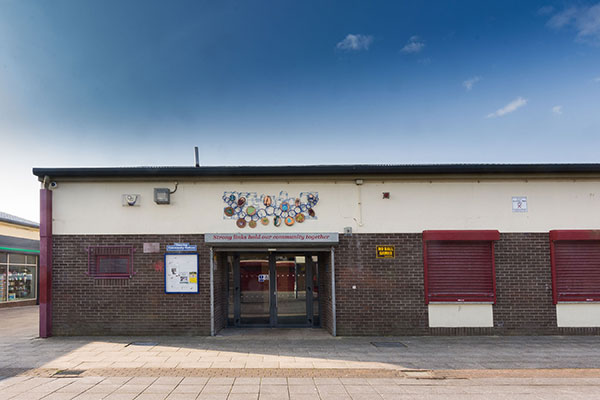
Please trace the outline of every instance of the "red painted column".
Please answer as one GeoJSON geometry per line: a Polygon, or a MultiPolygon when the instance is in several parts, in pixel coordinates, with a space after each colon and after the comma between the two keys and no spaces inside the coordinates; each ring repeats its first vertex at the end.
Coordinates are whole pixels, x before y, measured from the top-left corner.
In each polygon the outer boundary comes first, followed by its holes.
{"type": "Polygon", "coordinates": [[[51,336],[52,326],[52,192],[45,188],[40,190],[40,243],[39,304],[40,302],[39,313],[40,318],[39,325],[39,337],[46,338],[51,336]]]}

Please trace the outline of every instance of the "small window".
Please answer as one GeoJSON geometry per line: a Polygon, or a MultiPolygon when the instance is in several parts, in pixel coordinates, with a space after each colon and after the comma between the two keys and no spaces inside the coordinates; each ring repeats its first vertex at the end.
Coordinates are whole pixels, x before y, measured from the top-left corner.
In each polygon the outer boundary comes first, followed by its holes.
{"type": "Polygon", "coordinates": [[[130,278],[134,275],[133,266],[133,260],[134,246],[96,246],[88,248],[88,275],[98,278],[130,278]]]}
{"type": "Polygon", "coordinates": [[[555,230],[550,232],[552,274],[553,282],[553,296],[554,304],[561,302],[595,302],[600,301],[600,231],[586,230],[555,230]]]}
{"type": "Polygon", "coordinates": [[[495,280],[494,247],[493,241],[499,239],[499,231],[423,231],[425,295],[427,305],[431,302],[486,302],[495,303],[495,280]]]}
{"type": "Polygon", "coordinates": [[[9,256],[9,263],[12,264],[26,264],[26,256],[22,254],[18,254],[12,253],[9,256]]]}

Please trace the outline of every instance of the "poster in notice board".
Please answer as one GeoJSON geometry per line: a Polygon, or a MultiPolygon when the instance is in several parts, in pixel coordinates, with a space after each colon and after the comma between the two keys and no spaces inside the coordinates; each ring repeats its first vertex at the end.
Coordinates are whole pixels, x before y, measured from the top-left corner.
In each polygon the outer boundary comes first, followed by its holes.
{"type": "Polygon", "coordinates": [[[165,293],[198,293],[198,254],[172,254],[167,253],[165,256],[165,293]]]}

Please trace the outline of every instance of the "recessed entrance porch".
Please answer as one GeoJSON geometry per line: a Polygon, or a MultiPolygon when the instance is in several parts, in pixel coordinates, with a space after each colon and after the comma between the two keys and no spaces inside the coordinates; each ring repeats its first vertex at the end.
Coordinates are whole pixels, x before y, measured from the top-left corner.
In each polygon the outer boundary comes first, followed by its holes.
{"type": "Polygon", "coordinates": [[[234,251],[220,254],[227,276],[226,280],[227,302],[227,326],[234,327],[319,327],[321,323],[322,307],[320,299],[321,288],[324,281],[321,276],[325,273],[325,262],[326,254],[308,251],[287,251],[283,252],[253,251],[234,251]]]}

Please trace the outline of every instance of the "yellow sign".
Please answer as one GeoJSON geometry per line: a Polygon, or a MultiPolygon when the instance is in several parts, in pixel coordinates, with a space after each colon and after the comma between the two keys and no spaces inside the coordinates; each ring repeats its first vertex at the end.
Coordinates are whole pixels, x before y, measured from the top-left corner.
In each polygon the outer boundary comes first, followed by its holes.
{"type": "Polygon", "coordinates": [[[376,246],[376,258],[387,259],[391,258],[395,258],[395,246],[376,246]]]}

